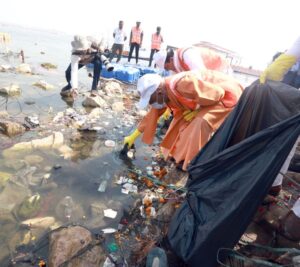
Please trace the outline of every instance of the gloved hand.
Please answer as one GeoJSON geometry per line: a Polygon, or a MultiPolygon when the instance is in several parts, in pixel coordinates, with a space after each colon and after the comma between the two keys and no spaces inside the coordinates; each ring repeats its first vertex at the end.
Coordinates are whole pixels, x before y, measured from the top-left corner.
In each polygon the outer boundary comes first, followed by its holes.
{"type": "Polygon", "coordinates": [[[164,113],[160,116],[158,120],[158,124],[164,124],[165,121],[168,120],[171,114],[171,112],[169,108],[167,108],[164,113]]]}
{"type": "Polygon", "coordinates": [[[185,121],[186,121],[190,122],[199,112],[199,110],[193,110],[195,111],[187,110],[183,112],[183,114],[185,121]]]}
{"type": "Polygon", "coordinates": [[[171,111],[168,107],[164,113],[163,113],[161,117],[163,117],[164,120],[168,120],[171,114],[171,111]]]}
{"type": "Polygon", "coordinates": [[[131,148],[135,141],[137,137],[141,135],[141,132],[137,129],[130,135],[125,137],[124,140],[124,144],[127,144],[129,149],[130,148],[131,148]]]}
{"type": "Polygon", "coordinates": [[[291,55],[283,54],[281,54],[274,62],[269,65],[261,75],[260,78],[260,83],[264,84],[266,80],[281,81],[283,77],[288,70],[290,68],[295,64],[297,60],[295,56],[291,55]]]}

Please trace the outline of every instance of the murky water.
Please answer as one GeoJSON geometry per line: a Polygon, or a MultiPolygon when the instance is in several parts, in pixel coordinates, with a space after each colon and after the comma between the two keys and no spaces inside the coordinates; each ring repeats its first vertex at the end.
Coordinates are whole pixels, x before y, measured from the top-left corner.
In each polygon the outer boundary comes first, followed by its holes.
{"type": "MultiPolygon", "coordinates": [[[[97,124],[106,130],[99,132],[80,132],[74,129],[57,125],[52,121],[57,112],[62,111],[71,106],[77,111],[82,110],[83,96],[79,96],[73,103],[65,102],[59,94],[60,90],[65,84],[64,72],[69,63],[70,53],[70,36],[57,33],[50,33],[10,26],[0,25],[0,31],[11,33],[12,42],[9,48],[14,52],[24,50],[26,61],[33,69],[34,75],[19,74],[14,72],[0,72],[0,86],[4,86],[14,83],[18,83],[22,91],[21,95],[16,97],[0,96],[0,111],[7,111],[12,119],[23,124],[25,116],[34,114],[38,115],[41,126],[26,132],[21,136],[10,138],[0,133],[0,147],[2,151],[17,143],[47,137],[54,131],[61,131],[64,136],[64,143],[78,153],[70,159],[64,159],[59,152],[53,149],[37,149],[26,152],[21,152],[12,158],[5,158],[0,152],[0,172],[8,173],[11,177],[1,188],[0,195],[0,266],[4,266],[4,260],[10,256],[15,247],[22,244],[25,231],[19,227],[21,221],[25,218],[19,218],[18,213],[19,204],[28,196],[39,194],[41,199],[34,215],[39,217],[52,216],[59,222],[64,223],[70,221],[86,223],[92,227],[117,227],[124,208],[134,201],[132,195],[121,194],[121,186],[114,184],[119,177],[128,167],[137,167],[142,169],[151,164],[151,157],[154,152],[152,148],[137,142],[138,151],[135,159],[129,165],[119,158],[119,152],[122,147],[122,141],[124,136],[134,129],[134,124],[128,126],[123,116],[131,111],[126,111],[117,115],[110,111],[101,115],[101,122],[97,124]],[[111,208],[119,212],[115,219],[105,219],[96,225],[89,221],[92,217],[91,207],[93,203],[101,203],[107,208],[111,208]],[[32,85],[37,80],[44,80],[56,87],[51,90],[43,90],[32,85]],[[57,65],[57,70],[45,70],[39,64],[47,62],[57,65]],[[107,185],[105,192],[98,192],[99,185],[106,179],[107,185]],[[107,147],[104,143],[108,139],[116,142],[116,147],[107,147]],[[67,200],[73,204],[63,203],[67,200]]],[[[88,91],[92,82],[85,69],[79,71],[80,92],[88,91]]],[[[0,58],[0,64],[9,64],[15,67],[21,63],[18,56],[7,57],[2,54],[0,58]]],[[[134,87],[129,87],[128,90],[134,90],[134,87]]]]}

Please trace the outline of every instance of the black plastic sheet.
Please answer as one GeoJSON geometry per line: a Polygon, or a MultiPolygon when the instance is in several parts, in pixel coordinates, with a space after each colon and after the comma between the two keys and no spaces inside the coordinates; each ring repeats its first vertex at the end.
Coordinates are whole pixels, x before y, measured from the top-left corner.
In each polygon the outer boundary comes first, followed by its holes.
{"type": "Polygon", "coordinates": [[[180,257],[190,266],[217,267],[217,253],[220,248],[232,248],[237,242],[246,229],[262,201],[266,195],[298,137],[300,133],[300,91],[294,88],[279,82],[269,82],[264,85],[254,82],[250,87],[246,88],[237,105],[213,137],[194,159],[189,167],[188,193],[185,201],[177,211],[172,219],[168,234],[168,239],[173,250],[180,257]]]}

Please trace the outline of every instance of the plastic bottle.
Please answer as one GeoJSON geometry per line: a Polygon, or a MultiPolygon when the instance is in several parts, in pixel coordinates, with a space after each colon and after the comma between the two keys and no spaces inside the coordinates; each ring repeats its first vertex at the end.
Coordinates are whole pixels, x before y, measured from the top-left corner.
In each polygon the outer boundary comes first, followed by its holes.
{"type": "Polygon", "coordinates": [[[71,196],[66,196],[63,201],[64,205],[64,215],[67,220],[70,220],[71,218],[74,206],[74,204],[73,200],[71,196]]]}
{"type": "Polygon", "coordinates": [[[98,188],[98,192],[105,192],[107,187],[107,180],[103,180],[100,184],[98,188]]]}

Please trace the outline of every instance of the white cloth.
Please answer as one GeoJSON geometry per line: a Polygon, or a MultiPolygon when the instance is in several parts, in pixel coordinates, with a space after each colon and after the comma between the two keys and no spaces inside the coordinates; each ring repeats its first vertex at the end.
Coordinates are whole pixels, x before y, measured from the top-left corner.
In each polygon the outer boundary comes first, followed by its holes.
{"type": "Polygon", "coordinates": [[[153,57],[153,59],[155,63],[159,69],[164,70],[165,60],[166,62],[167,52],[165,50],[161,50],[157,52],[156,52],[153,57]]]}
{"type": "Polygon", "coordinates": [[[286,159],[280,170],[280,172],[277,176],[274,181],[272,185],[272,187],[277,186],[282,184],[283,179],[283,175],[281,173],[285,174],[287,171],[291,161],[295,153],[295,152],[298,142],[300,142],[300,138],[299,136],[295,143],[286,159]]]}
{"type": "Polygon", "coordinates": [[[294,204],[292,210],[295,214],[296,216],[300,218],[300,196],[298,199],[294,204]]]}
{"type": "Polygon", "coordinates": [[[72,89],[78,89],[78,65],[81,58],[79,57],[81,56],[73,55],[71,57],[71,83],[72,89]]]}
{"type": "MultiPolygon", "coordinates": [[[[196,48],[190,47],[192,48],[187,49],[183,54],[183,59],[185,63],[189,68],[189,70],[193,71],[194,70],[202,70],[207,68],[204,65],[203,61],[199,52],[196,48]]],[[[178,53],[177,49],[174,53],[174,66],[177,72],[180,72],[185,71],[180,65],[179,60],[178,53]]]]}
{"type": "Polygon", "coordinates": [[[162,78],[160,75],[156,74],[146,74],[140,78],[137,83],[137,89],[140,94],[140,100],[138,104],[138,107],[141,109],[145,109],[148,104],[151,96],[156,90],[159,86],[161,82],[162,78]]]}
{"type": "Polygon", "coordinates": [[[124,29],[122,29],[116,28],[114,31],[114,36],[115,34],[114,40],[114,44],[124,44],[125,40],[124,42],[125,37],[127,37],[126,33],[125,33],[124,29]]]}
{"type": "Polygon", "coordinates": [[[300,35],[298,38],[293,44],[286,52],[287,55],[292,55],[296,57],[298,61],[300,58],[300,35]]]}

